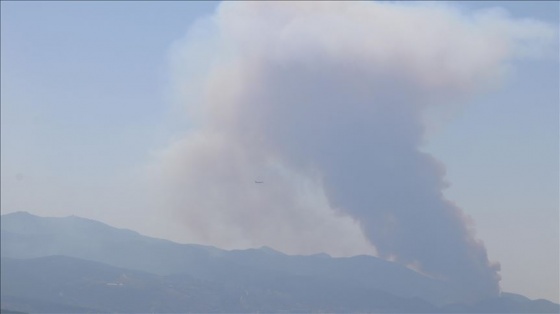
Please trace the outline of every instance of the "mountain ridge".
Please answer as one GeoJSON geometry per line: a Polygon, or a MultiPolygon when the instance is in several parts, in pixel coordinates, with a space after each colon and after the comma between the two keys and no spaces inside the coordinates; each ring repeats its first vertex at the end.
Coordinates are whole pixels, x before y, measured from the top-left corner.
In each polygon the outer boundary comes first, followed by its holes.
{"type": "MultiPolygon", "coordinates": [[[[224,312],[241,311],[299,311],[356,312],[381,311],[434,312],[443,311],[453,313],[486,311],[490,310],[507,313],[518,311],[557,313],[558,305],[546,300],[530,300],[520,295],[508,294],[471,304],[462,304],[445,283],[415,272],[401,265],[371,256],[331,257],[327,254],[299,255],[288,255],[268,247],[243,250],[224,250],[210,246],[182,244],[167,240],[144,236],[132,230],[116,228],[98,221],[79,217],[42,217],[23,212],[1,215],[1,240],[2,272],[13,272],[18,268],[33,262],[42,267],[52,267],[53,274],[69,268],[57,264],[72,258],[81,270],[75,270],[76,275],[96,267],[110,271],[123,270],[152,288],[153,296],[139,290],[126,290],[133,295],[142,295],[141,299],[161,297],[176,305],[174,311],[186,306],[178,295],[185,295],[185,289],[161,295],[169,283],[202,293],[201,300],[218,302],[220,308],[209,308],[204,302],[191,310],[224,312]],[[220,296],[232,302],[222,304],[220,296]],[[251,293],[251,297],[244,296],[244,292],[251,293]],[[49,257],[53,265],[48,264],[49,257]]],[[[34,270],[20,271],[20,277],[9,282],[2,275],[2,287],[17,287],[18,282],[35,282],[30,287],[42,285],[29,275],[34,270]]],[[[42,304],[53,300],[37,300],[21,291],[12,296],[2,290],[2,300],[28,299],[32,303],[42,304]]],[[[84,299],[82,303],[67,303],[60,305],[88,309],[94,308],[91,300],[84,299]]],[[[118,312],[127,309],[124,305],[112,304],[105,309],[118,312]]],[[[90,282],[74,282],[77,287],[89,287],[90,282]]],[[[69,282],[58,284],[62,288],[74,280],[60,275],[69,282]]],[[[16,307],[11,310],[25,310],[25,307],[16,307]]],[[[100,292],[113,286],[102,286],[100,292]]],[[[137,311],[141,308],[127,308],[131,311],[137,311]]],[[[53,277],[52,281],[57,283],[58,277],[53,277]]]]}
{"type": "Polygon", "coordinates": [[[133,231],[118,229],[90,219],[69,219],[65,217],[41,217],[28,214],[8,214],[1,218],[2,245],[1,250],[2,257],[29,258],[51,255],[63,255],[95,261],[115,266],[144,271],[161,275],[167,275],[177,273],[188,273],[207,279],[233,280],[233,278],[242,278],[245,272],[266,270],[292,273],[303,275],[325,276],[335,279],[343,279],[350,278],[376,289],[381,289],[402,297],[419,297],[434,303],[446,303],[454,301],[455,297],[444,283],[434,280],[398,264],[367,255],[335,258],[327,258],[323,255],[301,255],[271,254],[269,249],[224,250],[213,247],[176,243],[172,241],[147,237],[133,231]],[[368,281],[364,274],[376,279],[368,281]],[[29,224],[24,229],[22,224],[29,224]],[[99,228],[93,230],[92,225],[99,228]],[[424,289],[417,289],[420,285],[424,289]]]}

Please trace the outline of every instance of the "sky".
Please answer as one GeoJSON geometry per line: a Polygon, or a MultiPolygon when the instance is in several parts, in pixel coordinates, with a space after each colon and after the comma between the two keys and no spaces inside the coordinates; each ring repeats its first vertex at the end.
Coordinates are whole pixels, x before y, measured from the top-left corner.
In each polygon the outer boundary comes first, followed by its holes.
{"type": "MultiPolygon", "coordinates": [[[[1,214],[22,210],[45,216],[79,215],[175,241],[205,243],[229,248],[267,245],[292,253],[328,252],[333,255],[382,254],[382,241],[377,249],[371,247],[358,225],[368,225],[369,217],[358,210],[348,210],[342,216],[326,209],[330,200],[346,206],[344,195],[329,194],[318,188],[312,176],[294,170],[315,155],[298,146],[282,145],[281,136],[294,136],[262,127],[256,130],[276,139],[265,144],[274,144],[291,163],[256,168],[246,164],[248,157],[241,151],[239,159],[224,158],[242,146],[231,137],[213,147],[210,129],[223,133],[243,131],[236,123],[252,122],[253,113],[268,114],[249,107],[250,115],[228,115],[227,106],[198,113],[196,93],[183,95],[182,85],[213,91],[211,103],[219,103],[254,78],[235,72],[252,65],[241,62],[221,70],[216,83],[204,72],[216,65],[210,55],[227,65],[245,52],[227,39],[247,39],[246,47],[267,48],[251,38],[268,33],[260,30],[236,28],[235,15],[255,13],[226,7],[209,19],[220,3],[206,2],[1,2],[1,214]],[[280,221],[279,227],[267,231],[258,224],[247,224],[257,213],[240,209],[247,204],[257,206],[272,199],[275,205],[261,222],[280,221]],[[214,189],[212,178],[239,177],[239,171],[229,174],[229,169],[247,170],[249,185],[240,190],[221,184],[214,189]],[[264,179],[267,193],[253,191],[255,179],[264,179]],[[203,213],[182,208],[186,203],[205,209],[203,213]],[[277,178],[279,193],[271,192],[271,178],[277,178]],[[252,195],[254,203],[234,197],[252,195]],[[288,196],[303,191],[309,198],[288,196]],[[232,213],[212,208],[237,208],[232,213]],[[195,160],[190,151],[204,152],[195,160]],[[232,166],[223,170],[213,168],[220,164],[232,166]],[[206,201],[224,199],[227,203],[206,201]],[[221,222],[207,225],[210,219],[221,222]]],[[[436,158],[445,171],[436,177],[448,183],[442,194],[473,219],[477,238],[483,241],[490,261],[500,261],[502,290],[559,302],[559,168],[559,89],[558,38],[557,33],[550,49],[538,56],[511,59],[505,76],[492,88],[479,87],[447,108],[425,112],[429,126],[418,148],[436,158]]],[[[548,23],[552,29],[558,30],[560,5],[556,2],[454,2],[450,5],[467,15],[488,7],[503,7],[514,20],[530,18],[548,23]]],[[[267,69],[267,80],[288,88],[279,71],[267,69]]],[[[265,88],[262,93],[249,96],[266,100],[277,91],[265,88]]],[[[299,52],[287,49],[279,51],[291,59],[299,52]]],[[[404,259],[406,255],[387,247],[387,252],[404,259]]],[[[253,153],[270,152],[268,146],[261,145],[253,153]]],[[[329,165],[331,160],[311,159],[329,165]]],[[[299,48],[301,42],[287,41],[299,48]]],[[[335,183],[330,189],[340,190],[335,183]]]]}

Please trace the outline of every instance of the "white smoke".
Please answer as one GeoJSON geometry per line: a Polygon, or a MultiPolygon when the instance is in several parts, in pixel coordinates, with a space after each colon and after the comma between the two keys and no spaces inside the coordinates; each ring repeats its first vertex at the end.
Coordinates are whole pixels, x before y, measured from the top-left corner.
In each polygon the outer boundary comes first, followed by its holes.
{"type": "Polygon", "coordinates": [[[498,266],[489,262],[483,244],[476,239],[469,220],[462,211],[443,197],[445,169],[431,155],[420,151],[425,135],[425,114],[431,108],[459,103],[489,88],[496,87],[507,74],[513,58],[539,55],[555,32],[538,21],[510,19],[502,10],[491,10],[468,15],[444,5],[378,3],[369,2],[226,2],[221,4],[214,15],[198,22],[185,39],[175,45],[172,52],[174,80],[179,102],[186,108],[191,131],[160,154],[159,169],[167,204],[184,228],[185,240],[229,248],[267,245],[291,253],[328,252],[335,255],[373,253],[415,268],[425,273],[456,283],[467,300],[499,292],[498,266]]]}

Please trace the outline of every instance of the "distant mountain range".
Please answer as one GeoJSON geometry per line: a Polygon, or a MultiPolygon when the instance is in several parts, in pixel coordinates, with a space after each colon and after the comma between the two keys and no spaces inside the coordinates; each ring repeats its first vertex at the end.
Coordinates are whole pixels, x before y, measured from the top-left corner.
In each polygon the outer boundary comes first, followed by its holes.
{"type": "Polygon", "coordinates": [[[309,255],[287,255],[269,248],[227,251],[208,246],[180,244],[169,241],[147,237],[131,230],[117,229],[97,221],[72,216],[63,218],[39,217],[23,212],[1,215],[1,311],[76,313],[186,313],[310,312],[441,313],[560,313],[560,305],[544,300],[531,300],[519,295],[504,293],[500,296],[469,305],[457,303],[458,297],[446,283],[418,273],[400,265],[370,256],[358,256],[346,258],[333,258],[325,254],[309,255]]]}

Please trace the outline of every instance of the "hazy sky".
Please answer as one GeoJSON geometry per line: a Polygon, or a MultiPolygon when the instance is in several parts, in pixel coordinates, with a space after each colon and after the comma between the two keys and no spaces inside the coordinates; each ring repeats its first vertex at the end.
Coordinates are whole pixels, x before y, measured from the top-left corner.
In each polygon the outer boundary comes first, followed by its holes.
{"type": "MultiPolygon", "coordinates": [[[[198,128],[192,112],[184,108],[174,90],[182,64],[176,60],[189,42],[204,42],[205,32],[184,37],[197,19],[212,14],[218,3],[204,2],[11,2],[1,1],[1,210],[3,214],[23,210],[42,215],[77,215],[101,220],[116,226],[131,228],[147,234],[185,242],[223,243],[232,247],[264,244],[294,252],[324,250],[341,255],[371,250],[352,220],[318,210],[294,211],[294,224],[321,221],[305,238],[309,247],[294,247],[288,234],[278,238],[288,244],[272,243],[259,228],[251,231],[265,240],[226,243],[199,230],[187,230],[197,223],[178,224],[174,207],[182,198],[170,200],[165,197],[168,187],[151,177],[159,161],[177,162],[171,153],[189,130],[198,128]],[[322,230],[337,230],[327,236],[322,230]]],[[[445,179],[450,185],[443,193],[474,220],[478,237],[485,243],[490,260],[501,262],[502,290],[521,293],[533,298],[546,298],[558,302],[559,286],[559,143],[559,77],[558,42],[541,58],[517,59],[511,62],[512,70],[498,87],[476,96],[450,110],[435,112],[422,149],[437,158],[446,170],[445,179]]],[[[549,23],[558,30],[559,3],[555,2],[500,2],[456,2],[451,4],[467,12],[493,6],[504,7],[513,18],[532,18],[549,23]]],[[[203,50],[198,57],[191,52],[192,68],[203,67],[209,52],[203,50]]],[[[185,173],[204,185],[204,173],[187,170],[185,173]]],[[[222,216],[221,228],[228,228],[231,217],[222,216]]],[[[292,234],[304,227],[281,226],[292,234]]],[[[250,184],[258,175],[267,176],[261,172],[248,174],[250,184]]],[[[195,215],[185,215],[186,219],[200,218],[195,215]]],[[[310,194],[317,193],[311,183],[310,194]]],[[[283,215],[277,207],[272,213],[283,215]]],[[[174,196],[188,194],[175,191],[174,196]]]]}

